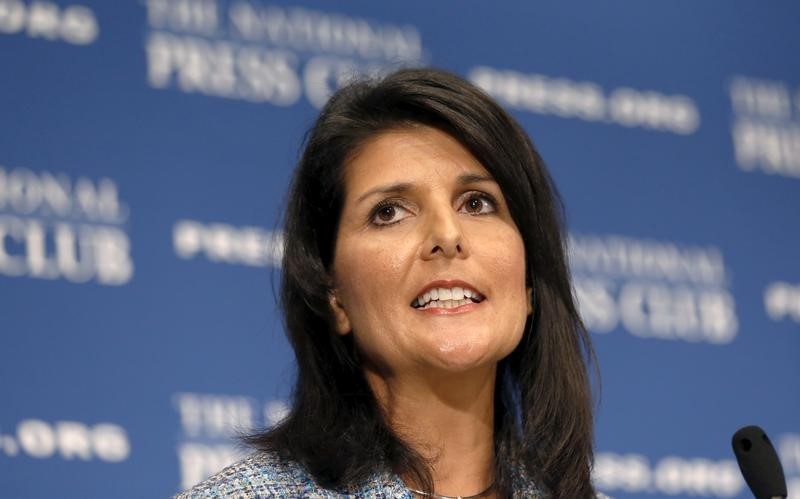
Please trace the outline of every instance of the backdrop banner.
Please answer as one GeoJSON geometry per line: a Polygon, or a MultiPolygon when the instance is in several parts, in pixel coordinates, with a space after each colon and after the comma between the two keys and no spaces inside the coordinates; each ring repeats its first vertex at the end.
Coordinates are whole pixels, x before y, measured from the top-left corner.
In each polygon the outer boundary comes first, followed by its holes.
{"type": "Polygon", "coordinates": [[[306,131],[331,92],[357,75],[380,73],[403,66],[433,65],[461,74],[498,100],[527,130],[547,162],[566,204],[574,292],[599,356],[602,390],[598,395],[595,478],[598,489],[615,498],[750,498],[731,451],[730,438],[739,427],[755,423],[767,430],[781,458],[792,498],[800,499],[800,64],[800,4],[790,1],[720,0],[697,3],[610,1],[580,3],[451,1],[191,0],[0,0],[0,496],[12,498],[115,498],[166,497],[206,477],[249,452],[237,445],[236,434],[277,423],[287,412],[295,366],[275,300],[283,240],[280,221],[288,182],[306,131]]]}

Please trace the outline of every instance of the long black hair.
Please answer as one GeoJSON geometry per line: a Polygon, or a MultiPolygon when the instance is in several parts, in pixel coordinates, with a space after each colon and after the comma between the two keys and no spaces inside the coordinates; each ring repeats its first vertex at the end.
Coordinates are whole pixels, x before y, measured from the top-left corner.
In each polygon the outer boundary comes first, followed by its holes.
{"type": "Polygon", "coordinates": [[[281,303],[286,330],[296,356],[297,377],[290,414],[276,426],[246,439],[257,448],[274,451],[302,464],[321,485],[336,489],[354,487],[378,471],[387,469],[432,489],[430,465],[389,427],[363,373],[351,335],[336,335],[330,301],[333,250],[344,197],[344,169],[349,157],[366,139],[389,130],[421,123],[445,131],[467,148],[499,184],[525,245],[526,281],[533,291],[534,314],[528,318],[523,338],[514,351],[498,365],[495,393],[495,477],[499,490],[511,492],[514,473],[522,470],[557,499],[594,497],[590,474],[593,458],[593,419],[588,367],[593,358],[589,337],[580,320],[572,294],[563,231],[563,207],[541,157],[520,125],[485,93],[460,77],[436,69],[403,69],[383,77],[356,81],[333,94],[307,136],[304,150],[293,177],[284,224],[285,243],[281,282],[281,303]]]}

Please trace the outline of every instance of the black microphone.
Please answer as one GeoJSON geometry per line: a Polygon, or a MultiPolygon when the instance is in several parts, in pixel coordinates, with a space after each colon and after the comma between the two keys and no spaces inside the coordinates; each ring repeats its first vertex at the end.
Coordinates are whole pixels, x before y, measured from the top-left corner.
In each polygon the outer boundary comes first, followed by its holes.
{"type": "Polygon", "coordinates": [[[759,426],[747,426],[740,429],[733,435],[732,442],[733,449],[743,476],[756,499],[783,499],[787,497],[787,489],[783,469],[773,446],[765,432],[759,426]]]}

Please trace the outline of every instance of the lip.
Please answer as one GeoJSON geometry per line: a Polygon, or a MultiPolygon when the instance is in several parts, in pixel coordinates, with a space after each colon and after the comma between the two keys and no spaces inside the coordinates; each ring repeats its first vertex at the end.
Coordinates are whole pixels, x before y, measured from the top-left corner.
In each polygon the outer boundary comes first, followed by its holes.
{"type": "Polygon", "coordinates": [[[426,284],[411,300],[411,304],[419,296],[420,296],[432,289],[437,288],[451,288],[455,287],[468,288],[471,290],[477,291],[483,298],[480,303],[473,303],[450,309],[445,309],[435,308],[424,310],[425,311],[443,311],[445,310],[451,313],[458,313],[458,312],[473,308],[488,299],[482,290],[470,283],[462,280],[437,280],[426,284]]]}
{"type": "Polygon", "coordinates": [[[436,308],[438,307],[423,309],[414,309],[414,311],[426,314],[433,315],[448,315],[459,314],[469,312],[475,309],[483,304],[483,301],[478,303],[470,303],[454,308],[436,308]]]}

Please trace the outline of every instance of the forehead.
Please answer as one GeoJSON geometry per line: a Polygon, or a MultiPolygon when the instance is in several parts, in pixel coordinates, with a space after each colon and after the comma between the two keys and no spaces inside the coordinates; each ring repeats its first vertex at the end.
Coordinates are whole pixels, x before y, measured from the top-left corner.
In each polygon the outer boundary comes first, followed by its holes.
{"type": "Polygon", "coordinates": [[[434,185],[453,182],[463,173],[490,176],[479,161],[458,141],[447,133],[431,127],[420,125],[385,131],[367,139],[345,165],[345,186],[348,194],[355,194],[380,184],[403,182],[434,185]]]}

